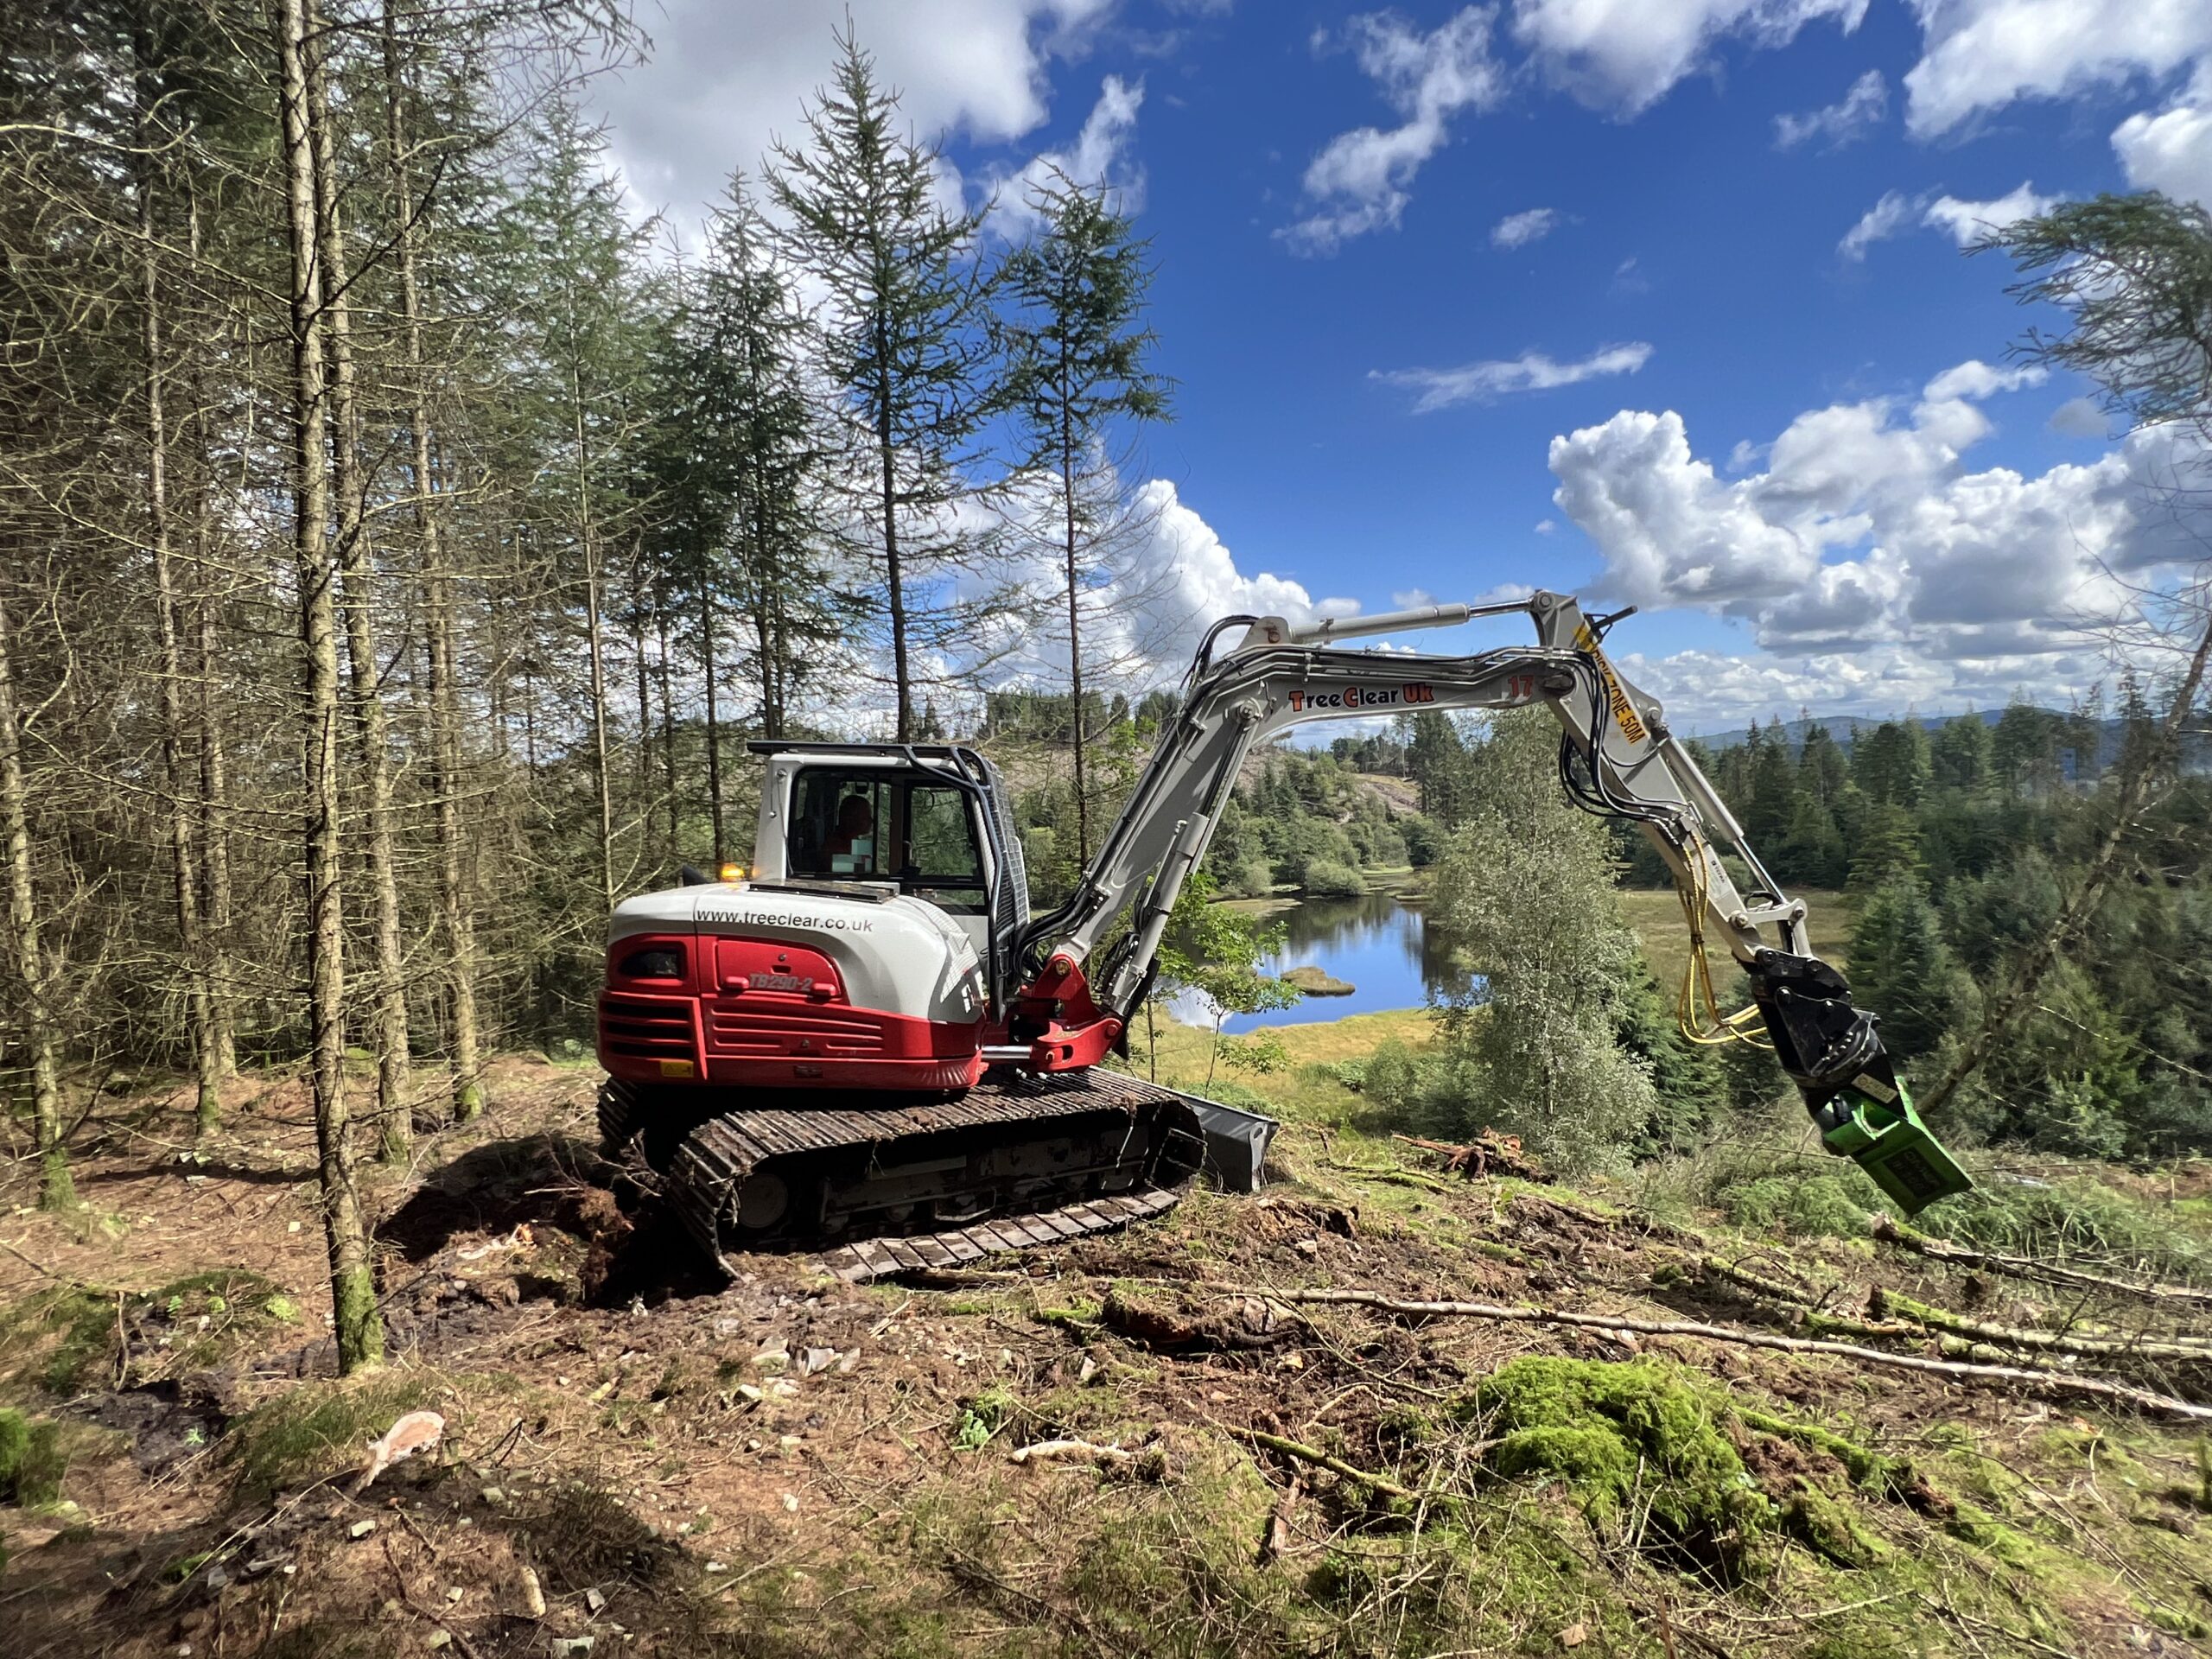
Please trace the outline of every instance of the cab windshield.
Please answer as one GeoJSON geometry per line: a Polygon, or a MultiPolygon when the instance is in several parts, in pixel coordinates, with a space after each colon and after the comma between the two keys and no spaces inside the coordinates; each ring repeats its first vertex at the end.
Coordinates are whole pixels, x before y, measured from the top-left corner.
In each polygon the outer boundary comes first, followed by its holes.
{"type": "Polygon", "coordinates": [[[889,881],[950,910],[982,910],[984,899],[983,866],[972,815],[963,791],[887,770],[809,768],[800,771],[794,787],[787,865],[791,875],[808,878],[889,881]]]}

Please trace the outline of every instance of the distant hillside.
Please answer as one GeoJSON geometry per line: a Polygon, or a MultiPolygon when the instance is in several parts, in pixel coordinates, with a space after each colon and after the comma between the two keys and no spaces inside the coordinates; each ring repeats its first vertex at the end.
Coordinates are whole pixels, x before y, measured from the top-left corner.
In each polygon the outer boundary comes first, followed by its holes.
{"type": "MultiPolygon", "coordinates": [[[[1802,746],[1810,730],[1820,727],[1847,751],[1857,730],[1869,731],[1886,720],[1903,716],[1829,715],[1804,717],[1783,722],[1781,730],[1793,747],[1802,746]]],[[[1961,719],[1974,719],[1993,728],[2001,717],[2003,709],[1988,709],[1965,714],[1917,717],[1919,724],[1930,734],[1961,719]]],[[[1724,730],[1694,734],[1696,741],[1716,751],[1741,746],[1747,739],[1746,727],[1740,725],[1724,730]]],[[[2062,711],[2041,709],[2037,711],[2053,718],[2064,718],[2062,711]]],[[[2115,719],[2104,723],[2115,730],[2120,723],[2115,719]]],[[[1758,722],[1764,731],[1768,722],[1758,722]]]]}
{"type": "MultiPolygon", "coordinates": [[[[1856,732],[1869,732],[1895,716],[1831,715],[1803,717],[1783,722],[1780,729],[1793,750],[1801,748],[1811,729],[1821,727],[1848,754],[1856,732]]],[[[2092,773],[2101,773],[2118,760],[2126,726],[2119,716],[2110,716],[2098,722],[2098,749],[2092,773]]],[[[1959,720],[1975,720],[1993,728],[2004,715],[2002,708],[1961,714],[1916,717],[1921,727],[1931,734],[1959,720]]],[[[2212,770],[2212,746],[2200,734],[2184,739],[2183,772],[2198,772],[2212,770]]],[[[1717,752],[1741,747],[1747,740],[1747,728],[1741,726],[1694,736],[1694,740],[1717,752]]],[[[2072,747],[2061,747],[2061,764],[2069,782],[2075,778],[2080,762],[2072,747]]],[[[2055,723],[2073,718],[2062,711],[2039,708],[2036,711],[2055,723]]]]}

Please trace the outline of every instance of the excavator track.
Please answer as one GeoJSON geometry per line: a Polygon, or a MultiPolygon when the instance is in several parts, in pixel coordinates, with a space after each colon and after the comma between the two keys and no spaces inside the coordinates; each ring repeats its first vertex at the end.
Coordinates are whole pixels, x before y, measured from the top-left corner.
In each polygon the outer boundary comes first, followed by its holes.
{"type": "Polygon", "coordinates": [[[1130,1224],[1168,1211],[1205,1161],[1205,1139],[1193,1109],[1176,1093],[1124,1075],[1094,1071],[1049,1077],[995,1073],[953,1100],[887,1107],[784,1103],[721,1111],[699,1120],[695,1091],[664,1096],[612,1081],[601,1091],[600,1123],[610,1154],[637,1141],[662,1179],[664,1197],[707,1255],[728,1274],[737,1253],[827,1247],[823,1266],[848,1281],[958,1264],[990,1253],[1050,1244],[1130,1224]]]}

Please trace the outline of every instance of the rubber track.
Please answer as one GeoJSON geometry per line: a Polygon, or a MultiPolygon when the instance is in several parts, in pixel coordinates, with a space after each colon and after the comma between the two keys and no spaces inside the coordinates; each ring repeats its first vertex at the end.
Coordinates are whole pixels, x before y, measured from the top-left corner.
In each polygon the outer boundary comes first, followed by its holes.
{"type": "Polygon", "coordinates": [[[1087,1200],[1053,1210],[988,1220],[968,1227],[928,1235],[891,1236],[842,1247],[819,1258],[821,1267],[843,1281],[860,1283],[906,1272],[955,1267],[993,1253],[1058,1244],[1084,1235],[1116,1230],[1163,1214],[1180,1201],[1180,1192],[1146,1186],[1133,1192],[1087,1200]]]}
{"type": "MultiPolygon", "coordinates": [[[[1057,1077],[989,1077],[953,1102],[875,1109],[746,1109],[711,1119],[685,1137],[671,1160],[664,1191],[687,1230],[712,1260],[731,1273],[722,1250],[720,1220],[735,1188],[760,1162],[772,1158],[878,1145],[907,1137],[1000,1125],[1028,1132],[1057,1120],[1121,1110],[1134,1119],[1141,1109],[1187,1111],[1173,1093],[1120,1074],[1094,1071],[1057,1077]]],[[[823,1258],[830,1271],[855,1281],[899,1271],[954,1265],[984,1254],[1042,1244],[1118,1227],[1164,1212],[1177,1201],[1174,1192],[1145,1185],[1128,1192],[1014,1217],[994,1217],[937,1234],[887,1237],[843,1246],[823,1258]]],[[[1194,1175],[1200,1160],[1195,1147],[1183,1177],[1194,1175]]]]}

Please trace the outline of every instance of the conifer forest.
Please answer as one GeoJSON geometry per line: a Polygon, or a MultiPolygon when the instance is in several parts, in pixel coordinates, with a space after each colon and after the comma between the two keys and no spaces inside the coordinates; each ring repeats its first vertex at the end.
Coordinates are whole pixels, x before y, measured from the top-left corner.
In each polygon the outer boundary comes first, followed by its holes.
{"type": "Polygon", "coordinates": [[[1980,709],[1791,709],[1681,736],[1770,880],[1794,895],[1972,1188],[1910,1217],[1810,1125],[1726,950],[1693,950],[1658,839],[1580,810],[1550,713],[1395,712],[1262,747],[1236,772],[1102,1073],[1271,1123],[1250,1192],[1194,1181],[1149,1220],[867,1281],[796,1248],[702,1255],[660,1177],[608,1129],[596,1036],[615,906],[751,862],[770,743],[879,743],[988,757],[1037,915],[1080,901],[1147,760],[1175,728],[1205,617],[1178,613],[1144,448],[1183,417],[1179,342],[1155,316],[1154,280],[1179,256],[1122,191],[1054,164],[965,187],[850,16],[821,32],[819,82],[696,216],[645,213],[619,168],[594,87],[652,59],[653,17],[612,0],[10,0],[0,19],[0,1651],[18,1655],[698,1656],[2190,1655],[2212,1652],[2212,215],[2156,191],[2044,200],[1981,238],[1973,269],[2029,320],[1974,350],[2081,378],[2115,420],[2177,435],[2157,505],[2199,551],[2090,623],[2102,677],[1980,709]],[[1363,929],[1415,961],[1407,1006],[1318,1017],[1341,983],[1305,942],[1363,929]]]}

